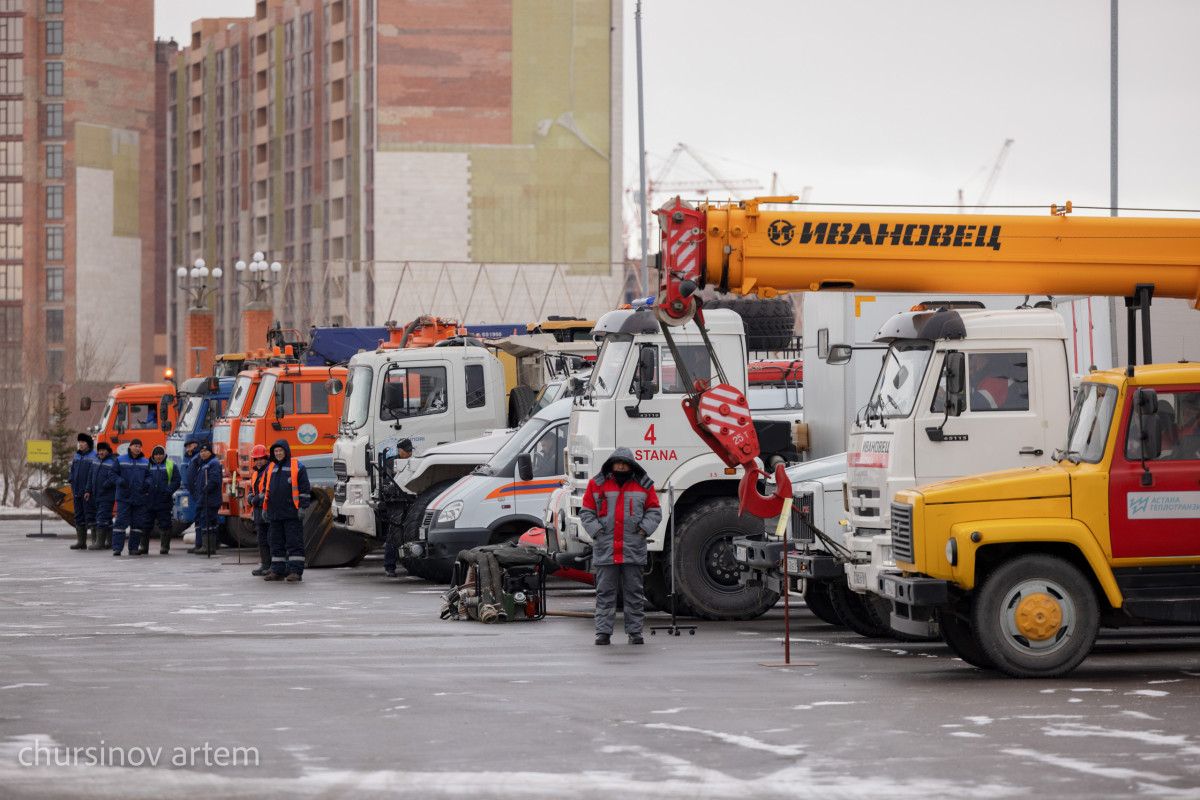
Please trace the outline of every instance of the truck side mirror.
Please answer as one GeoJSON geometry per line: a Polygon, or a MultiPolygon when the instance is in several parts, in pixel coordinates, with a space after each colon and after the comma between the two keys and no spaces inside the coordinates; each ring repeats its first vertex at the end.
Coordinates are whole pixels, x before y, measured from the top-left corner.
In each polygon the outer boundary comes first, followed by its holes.
{"type": "Polygon", "coordinates": [[[654,347],[643,347],[640,351],[638,369],[638,385],[637,396],[639,401],[650,399],[656,394],[658,388],[655,382],[656,372],[656,352],[654,347]]]}
{"type": "Polygon", "coordinates": [[[89,411],[91,407],[92,403],[90,396],[84,396],[80,398],[79,409],[81,411],[89,411]]]}
{"type": "Polygon", "coordinates": [[[382,400],[384,408],[396,415],[404,415],[406,407],[405,385],[404,381],[392,381],[384,384],[382,400]]]}
{"type": "Polygon", "coordinates": [[[853,352],[853,346],[845,344],[830,345],[828,354],[825,359],[826,363],[830,365],[843,365],[847,363],[851,360],[853,352]]]}
{"type": "Polygon", "coordinates": [[[344,388],[343,382],[336,378],[331,378],[325,382],[324,387],[327,394],[335,396],[341,394],[344,388]]]}
{"type": "Polygon", "coordinates": [[[965,384],[965,353],[958,351],[951,351],[946,353],[943,367],[945,377],[946,397],[945,402],[946,411],[949,416],[960,416],[966,407],[965,384]]]}
{"type": "Polygon", "coordinates": [[[533,477],[532,455],[528,453],[521,453],[517,455],[516,464],[516,470],[517,476],[520,481],[530,481],[533,477]]]}
{"type": "MultiPolygon", "coordinates": [[[[1143,468],[1145,460],[1155,460],[1161,456],[1162,446],[1162,438],[1161,421],[1158,415],[1158,404],[1156,391],[1148,388],[1138,388],[1134,396],[1134,404],[1138,417],[1143,468]]],[[[1150,485],[1144,476],[1143,485],[1150,485]]]]}
{"type": "Polygon", "coordinates": [[[168,413],[173,401],[173,396],[165,394],[160,397],[158,412],[160,423],[160,429],[165,433],[169,433],[172,427],[168,413]]]}

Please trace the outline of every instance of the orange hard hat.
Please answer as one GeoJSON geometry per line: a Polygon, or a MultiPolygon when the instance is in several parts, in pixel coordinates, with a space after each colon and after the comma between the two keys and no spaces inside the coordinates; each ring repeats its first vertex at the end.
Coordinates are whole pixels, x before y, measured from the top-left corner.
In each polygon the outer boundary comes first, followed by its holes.
{"type": "Polygon", "coordinates": [[[256,444],[251,451],[251,458],[255,459],[268,457],[268,452],[265,446],[261,444],[256,444]]]}

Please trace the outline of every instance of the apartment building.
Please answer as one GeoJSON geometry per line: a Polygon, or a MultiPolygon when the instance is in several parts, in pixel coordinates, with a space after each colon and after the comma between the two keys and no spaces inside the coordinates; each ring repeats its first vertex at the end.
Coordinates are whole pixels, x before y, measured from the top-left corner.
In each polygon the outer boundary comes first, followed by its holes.
{"type": "Polygon", "coordinates": [[[198,298],[213,317],[216,353],[240,348],[241,312],[262,272],[252,276],[233,267],[259,253],[283,269],[267,274],[269,302],[284,327],[373,324],[435,312],[471,322],[514,321],[563,310],[560,293],[601,297],[605,308],[624,277],[620,255],[620,0],[255,0],[253,18],[196,20],[190,42],[167,57],[167,261],[174,268],[189,268],[199,259],[222,270],[221,278],[170,278],[167,302],[171,363],[181,364],[194,344],[183,340],[187,310],[198,298]],[[501,295],[536,297],[536,302],[497,302],[501,295]],[[514,280],[535,289],[512,292],[514,280]]]}

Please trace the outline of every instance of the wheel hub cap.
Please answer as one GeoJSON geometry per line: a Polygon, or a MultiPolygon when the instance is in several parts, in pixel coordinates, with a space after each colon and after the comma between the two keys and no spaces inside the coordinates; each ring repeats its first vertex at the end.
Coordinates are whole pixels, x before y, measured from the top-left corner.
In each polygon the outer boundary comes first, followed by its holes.
{"type": "Polygon", "coordinates": [[[1045,641],[1054,637],[1062,625],[1063,616],[1061,607],[1056,599],[1045,593],[1039,592],[1028,595],[1020,600],[1015,610],[1014,621],[1019,634],[1032,641],[1045,641]]]}

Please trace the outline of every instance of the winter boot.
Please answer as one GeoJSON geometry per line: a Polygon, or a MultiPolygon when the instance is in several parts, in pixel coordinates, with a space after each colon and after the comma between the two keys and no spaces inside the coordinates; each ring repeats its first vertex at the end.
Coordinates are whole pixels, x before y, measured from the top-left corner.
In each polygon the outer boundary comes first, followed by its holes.
{"type": "Polygon", "coordinates": [[[259,569],[252,571],[252,575],[257,576],[264,576],[270,571],[271,561],[271,554],[269,545],[260,545],[259,549],[261,565],[259,569]]]}
{"type": "Polygon", "coordinates": [[[169,554],[170,549],[171,535],[170,529],[164,531],[159,528],[160,538],[160,554],[169,554]]]}
{"type": "Polygon", "coordinates": [[[150,538],[155,529],[151,527],[150,529],[143,531],[139,542],[138,553],[141,555],[147,555],[149,551],[150,538]]]}
{"type": "Polygon", "coordinates": [[[111,528],[101,529],[103,536],[103,540],[102,549],[111,550],[112,548],[112,538],[113,532],[111,528]]]}
{"type": "Polygon", "coordinates": [[[103,549],[102,536],[99,528],[92,526],[91,531],[91,541],[88,547],[88,550],[99,550],[103,549]]]}
{"type": "Polygon", "coordinates": [[[77,542],[69,547],[74,550],[86,550],[88,545],[87,538],[87,529],[86,525],[76,525],[77,542]]]}

